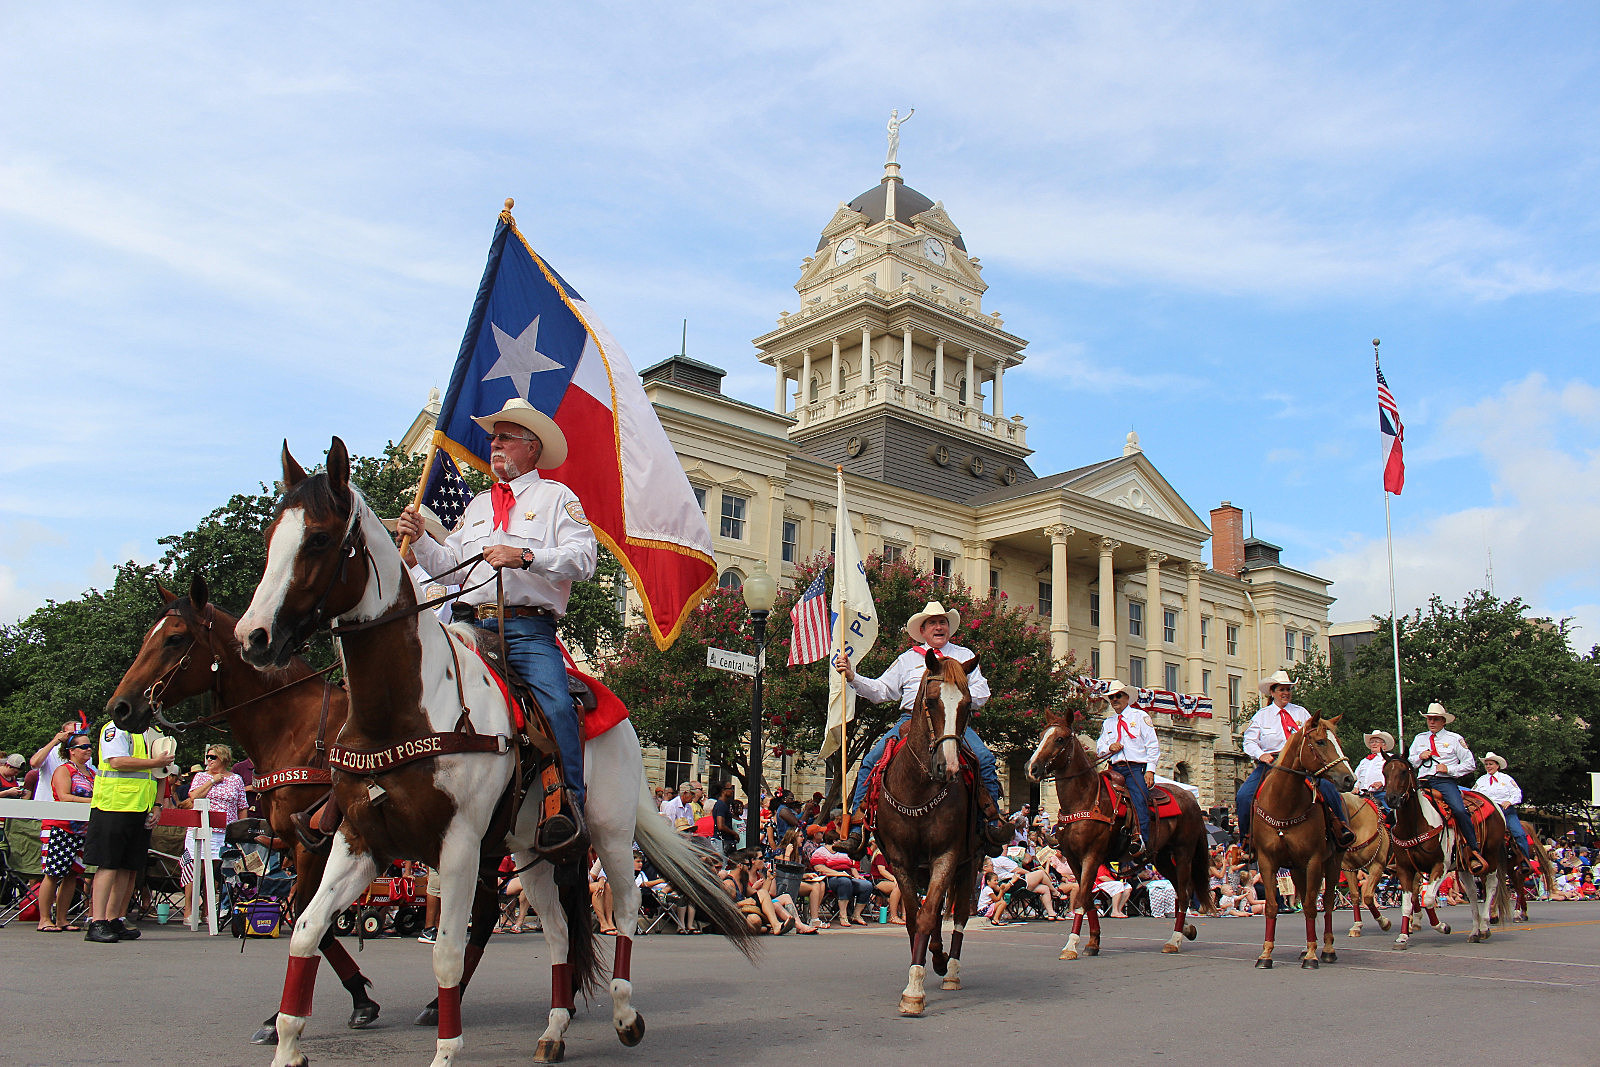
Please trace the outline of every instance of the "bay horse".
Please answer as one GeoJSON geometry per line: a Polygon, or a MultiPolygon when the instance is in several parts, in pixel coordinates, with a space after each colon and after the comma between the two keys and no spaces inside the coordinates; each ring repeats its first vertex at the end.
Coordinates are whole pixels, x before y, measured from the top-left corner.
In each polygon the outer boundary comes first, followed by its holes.
{"type": "MultiPolygon", "coordinates": [[[[1470,871],[1460,848],[1460,833],[1449,825],[1432,799],[1424,802],[1414,768],[1406,757],[1387,754],[1384,766],[1385,791],[1394,814],[1394,859],[1402,890],[1401,932],[1393,947],[1399,951],[1409,947],[1412,919],[1418,905],[1417,884],[1420,874],[1427,884],[1420,901],[1433,927],[1448,936],[1451,926],[1439,920],[1436,910],[1441,884],[1446,871],[1454,871],[1472,912],[1472,929],[1467,941],[1476,944],[1491,937],[1490,906],[1502,916],[1510,914],[1511,863],[1508,856],[1507,827],[1498,806],[1486,798],[1481,798],[1489,810],[1487,818],[1477,833],[1481,855],[1490,863],[1480,892],[1479,880],[1470,871]]],[[[1463,790],[1464,800],[1482,795],[1463,790]]]]}
{"type": "MultiPolygon", "coordinates": [[[[519,764],[513,706],[505,690],[478,653],[468,627],[445,627],[420,603],[404,563],[380,520],[350,483],[349,453],[335,436],[324,472],[310,477],[283,446],[283,498],[266,532],[267,570],[235,631],[247,663],[282,666],[311,632],[330,624],[349,686],[349,716],[330,753],[334,793],[344,815],[320,884],[292,934],[273,1067],[305,1063],[298,1044],[311,1011],[317,948],[335,914],[353,902],[379,869],[395,859],[418,860],[440,871],[441,911],[432,961],[438,989],[435,1067],[453,1065],[463,1045],[459,998],[468,965],[464,941],[475,881],[490,857],[510,851],[542,921],[551,960],[551,1007],[534,1056],[537,1062],[560,1062],[576,993],[597,991],[603,979],[587,886],[581,878],[557,877],[534,851],[539,805],[517,806],[519,764]]],[[[586,814],[594,845],[616,894],[617,941],[610,985],[613,1026],[625,1046],[642,1041],[645,1021],[632,1005],[631,952],[639,905],[631,858],[634,839],[663,876],[748,956],[754,941],[737,908],[697,854],[657,815],[645,781],[637,735],[626,719],[584,747],[589,791],[586,814]]]]}
{"type": "Polygon", "coordinates": [[[1553,858],[1544,846],[1537,833],[1528,833],[1529,845],[1533,855],[1526,858],[1517,853],[1508,831],[1509,869],[1516,906],[1513,922],[1529,922],[1528,909],[1527,883],[1529,878],[1539,878],[1543,880],[1548,892],[1553,892],[1555,879],[1557,875],[1553,858]]]}
{"type": "Polygon", "coordinates": [[[1376,887],[1384,876],[1389,865],[1392,848],[1392,836],[1375,804],[1359,794],[1346,793],[1342,795],[1350,828],[1358,841],[1342,855],[1342,867],[1346,875],[1354,918],[1348,937],[1362,937],[1363,922],[1362,909],[1366,908],[1383,931],[1389,931],[1393,922],[1383,915],[1376,905],[1376,887]]]}
{"type": "MultiPolygon", "coordinates": [[[[1078,883],[1072,898],[1073,929],[1059,959],[1079,959],[1081,927],[1087,915],[1090,933],[1083,951],[1093,957],[1100,952],[1100,918],[1093,902],[1093,881],[1102,863],[1123,857],[1112,854],[1118,841],[1127,843],[1126,828],[1138,818],[1130,808],[1118,815],[1112,789],[1098,771],[1098,764],[1073,729],[1075,718],[1049,711],[1044,731],[1025,769],[1030,781],[1039,782],[1054,774],[1060,809],[1054,830],[1057,846],[1073,868],[1078,883]]],[[[1168,789],[1179,810],[1177,815],[1152,818],[1152,840],[1146,844],[1156,869],[1173,884],[1176,897],[1174,931],[1161,947],[1164,953],[1179,953],[1183,940],[1196,938],[1196,928],[1186,920],[1191,903],[1199,914],[1215,913],[1210,894],[1209,851],[1204,816],[1195,797],[1185,789],[1168,789]]]]}
{"type": "Polygon", "coordinates": [[[1253,802],[1252,819],[1258,866],[1267,884],[1265,939],[1261,955],[1255,960],[1255,967],[1271,969],[1279,899],[1266,872],[1288,867],[1305,912],[1306,948],[1300,957],[1302,969],[1317,969],[1321,962],[1337,962],[1332,930],[1342,852],[1333,838],[1332,814],[1325,811],[1313,779],[1327,777],[1343,790],[1354,785],[1354,774],[1334,732],[1341,717],[1322,718],[1314,711],[1304,724],[1290,737],[1263,780],[1253,802]],[[1323,895],[1324,945],[1319,957],[1316,929],[1318,891],[1323,895]]]}
{"type": "Polygon", "coordinates": [[[978,662],[975,658],[963,663],[927,651],[926,671],[898,746],[883,764],[881,794],[876,817],[876,837],[901,891],[912,960],[898,1009],[903,1016],[921,1016],[925,1007],[925,963],[930,947],[943,990],[960,990],[960,956],[965,927],[971,911],[977,873],[974,863],[980,851],[973,783],[967,782],[960,745],[972,707],[967,678],[978,662]],[[942,947],[942,922],[948,900],[953,903],[953,928],[948,955],[942,947]]]}

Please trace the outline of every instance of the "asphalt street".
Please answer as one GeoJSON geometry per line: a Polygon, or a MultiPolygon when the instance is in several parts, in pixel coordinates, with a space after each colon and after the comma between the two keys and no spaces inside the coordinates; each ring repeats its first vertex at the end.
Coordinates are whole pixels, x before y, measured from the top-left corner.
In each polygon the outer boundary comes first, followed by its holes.
{"type": "MultiPolygon", "coordinates": [[[[1392,951],[1393,933],[1347,939],[1348,912],[1339,919],[1339,962],[1309,972],[1295,963],[1301,919],[1288,915],[1273,971],[1253,969],[1264,925],[1260,919],[1202,919],[1198,939],[1176,956],[1158,951],[1170,920],[1108,921],[1103,955],[1068,963],[1056,960],[1068,925],[1036,922],[989,930],[981,920],[968,930],[961,992],[942,992],[930,975],[927,1014],[904,1020],[896,1011],[909,957],[902,929],[877,926],[763,940],[760,964],[750,965],[718,938],[657,935],[637,940],[633,968],[637,1005],[648,1023],[643,1044],[625,1049],[609,1024],[609,999],[580,1011],[567,1035],[567,1063],[673,1065],[772,1063],[962,1063],[1110,1057],[1120,1063],[1297,1061],[1430,1062],[1467,1055],[1484,1062],[1595,1063],[1591,1025],[1600,990],[1600,903],[1534,903],[1532,924],[1501,928],[1482,946],[1424,930],[1406,953],[1392,951]]],[[[0,1016],[0,1061],[8,1065],[159,1064],[266,1067],[272,1052],[246,1041],[278,1002],[287,941],[239,941],[151,925],[141,941],[105,946],[83,943],[76,934],[47,935],[20,921],[0,932],[6,978],[0,1016]]],[[[324,965],[304,1048],[314,1064],[428,1064],[434,1033],[410,1022],[433,992],[429,949],[411,940],[370,940],[358,957],[384,1010],[375,1028],[347,1030],[348,997],[324,965]]],[[[496,936],[464,1003],[465,1064],[528,1064],[548,1004],[548,963],[541,935],[496,936]]],[[[1466,923],[1464,907],[1440,912],[1459,931],[1466,923]]]]}

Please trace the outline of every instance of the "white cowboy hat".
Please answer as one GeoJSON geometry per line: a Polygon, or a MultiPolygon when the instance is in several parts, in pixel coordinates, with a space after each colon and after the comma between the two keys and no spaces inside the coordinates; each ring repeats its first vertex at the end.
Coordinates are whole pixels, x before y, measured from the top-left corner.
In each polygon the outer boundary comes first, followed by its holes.
{"type": "MultiPolygon", "coordinates": [[[[442,543],[446,541],[450,533],[432,512],[425,506],[419,513],[423,519],[426,532],[436,540],[442,543]]],[[[382,518],[381,523],[392,533],[397,532],[398,518],[382,518]]]]}
{"type": "Polygon", "coordinates": [[[1502,772],[1508,770],[1508,763],[1503,757],[1491,751],[1482,756],[1482,762],[1487,766],[1488,762],[1492,760],[1496,762],[1502,772]]]}
{"type": "Polygon", "coordinates": [[[1293,687],[1294,683],[1285,670],[1279,669],[1272,675],[1259,683],[1258,688],[1262,695],[1269,695],[1272,687],[1278,685],[1293,687]]]}
{"type": "Polygon", "coordinates": [[[1386,731],[1378,730],[1363,735],[1363,739],[1364,743],[1369,742],[1375,738],[1381,740],[1385,751],[1394,751],[1396,747],[1396,742],[1394,737],[1386,731]]]}
{"type": "Polygon", "coordinates": [[[1104,682],[1105,688],[1104,693],[1097,694],[1108,701],[1114,694],[1121,692],[1126,695],[1131,703],[1136,703],[1138,699],[1138,692],[1137,688],[1118,679],[1112,679],[1104,682]]]}
{"type": "Polygon", "coordinates": [[[1439,717],[1443,718],[1447,724],[1454,722],[1456,718],[1455,714],[1448,712],[1439,702],[1431,702],[1425,714],[1424,718],[1439,717]]]}
{"type": "Polygon", "coordinates": [[[953,635],[959,629],[962,620],[959,612],[953,609],[947,610],[939,601],[931,601],[921,611],[911,616],[906,625],[906,631],[912,641],[920,643],[922,639],[921,631],[924,623],[930,619],[945,616],[948,620],[949,633],[953,635]]]}
{"type": "Polygon", "coordinates": [[[568,445],[563,432],[552,419],[519,397],[512,397],[500,411],[492,415],[473,417],[474,421],[487,433],[493,433],[496,422],[510,422],[529,430],[538,437],[542,444],[542,452],[535,466],[542,470],[560,467],[568,456],[568,445]]]}

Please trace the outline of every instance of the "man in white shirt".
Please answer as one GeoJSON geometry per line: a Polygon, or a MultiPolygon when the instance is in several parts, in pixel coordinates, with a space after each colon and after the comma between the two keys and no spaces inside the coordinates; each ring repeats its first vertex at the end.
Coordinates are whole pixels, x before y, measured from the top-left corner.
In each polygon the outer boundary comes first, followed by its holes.
{"type": "Polygon", "coordinates": [[[1481,876],[1488,867],[1480,851],[1474,826],[1464,804],[1458,779],[1475,771],[1476,761],[1461,735],[1444,728],[1456,717],[1437,702],[1432,702],[1425,713],[1426,731],[1415,736],[1409,751],[1410,762],[1418,769],[1419,785],[1436,790],[1444,800],[1454,817],[1458,832],[1467,844],[1470,853],[1469,866],[1472,873],[1481,876]]]}
{"type": "MultiPolygon", "coordinates": [[[[1285,670],[1280,670],[1260,683],[1259,689],[1269,700],[1253,717],[1244,734],[1242,748],[1255,762],[1251,772],[1236,792],[1236,816],[1240,828],[1241,848],[1248,854],[1254,855],[1250,839],[1250,826],[1255,795],[1282,748],[1311,716],[1307,709],[1291,701],[1293,682],[1285,670]]],[[[1355,837],[1348,824],[1340,792],[1332,782],[1318,777],[1316,785],[1337,825],[1336,835],[1340,847],[1348,848],[1355,843],[1355,837]]]]}
{"type": "MultiPolygon", "coordinates": [[[[488,630],[504,629],[509,663],[533,690],[559,748],[561,768],[574,813],[581,813],[585,789],[578,719],[568,687],[565,664],[556,635],[557,623],[566,611],[572,583],[593,577],[597,552],[593,531],[575,494],[564,484],[540,477],[539,471],[560,467],[569,452],[565,436],[552,419],[520,398],[511,398],[499,413],[473,419],[489,435],[492,471],[497,480],[491,491],[473,497],[456,528],[443,544],[426,535],[423,519],[414,508],[406,507],[397,521],[398,531],[411,541],[416,561],[429,574],[466,587],[481,583],[491,568],[499,570],[506,616],[501,620],[493,581],[458,598],[457,614],[488,630]],[[463,573],[449,571],[481,553],[482,561],[463,573]]],[[[540,846],[550,850],[575,839],[579,826],[563,812],[544,817],[538,832],[540,846]]]]}
{"type": "Polygon", "coordinates": [[[687,780],[679,785],[677,794],[664,801],[660,808],[660,813],[674,828],[687,831],[692,830],[695,821],[694,804],[694,784],[687,780]],[[683,826],[678,825],[679,820],[685,821],[683,826]]]}
{"type": "Polygon", "coordinates": [[[1531,851],[1526,831],[1519,818],[1516,807],[1524,799],[1519,784],[1509,774],[1505,773],[1506,763],[1503,757],[1491,751],[1481,759],[1486,771],[1473,785],[1473,790],[1488,797],[1500,807],[1507,825],[1525,861],[1531,861],[1531,851]]]}
{"type": "MultiPolygon", "coordinates": [[[[926,655],[931,650],[941,658],[953,658],[963,663],[975,657],[969,649],[950,643],[950,637],[961,625],[960,612],[946,609],[936,600],[907,620],[906,631],[914,644],[893,661],[887,671],[877,679],[859,677],[845,653],[838,653],[833,664],[857,693],[874,704],[897,699],[903,712],[890,730],[885,732],[862,760],[852,801],[853,823],[859,825],[865,814],[862,807],[871,773],[885,751],[890,737],[911,718],[911,711],[927,670],[926,655]]],[[[985,821],[982,835],[989,855],[993,856],[1013,838],[1010,822],[1003,820],[997,803],[1001,795],[994,757],[969,723],[963,741],[978,760],[981,788],[977,799],[985,821]]],[[[972,710],[980,709],[990,696],[989,684],[976,665],[967,677],[972,710]]],[[[861,840],[858,832],[853,830],[845,848],[853,853],[859,851],[861,840]]]]}
{"type": "Polygon", "coordinates": [[[1138,690],[1118,680],[1107,682],[1106,694],[1110,707],[1096,746],[1098,756],[1111,756],[1110,767],[1122,775],[1130,794],[1138,825],[1138,839],[1131,843],[1130,859],[1137,860],[1144,856],[1147,845],[1151,840],[1151,789],[1154,785],[1154,771],[1160,756],[1159,740],[1149,715],[1131,704],[1138,690]]]}
{"type": "Polygon", "coordinates": [[[1384,789],[1383,767],[1385,760],[1385,753],[1394,751],[1396,746],[1394,736],[1385,731],[1379,730],[1362,735],[1369,749],[1369,755],[1356,764],[1355,773],[1356,780],[1355,793],[1373,798],[1387,818],[1391,814],[1384,789]]]}

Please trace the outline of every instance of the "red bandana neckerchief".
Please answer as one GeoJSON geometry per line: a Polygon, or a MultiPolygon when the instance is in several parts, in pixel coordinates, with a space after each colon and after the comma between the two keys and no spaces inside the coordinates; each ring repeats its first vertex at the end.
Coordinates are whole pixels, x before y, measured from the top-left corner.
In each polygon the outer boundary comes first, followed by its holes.
{"type": "Polygon", "coordinates": [[[493,511],[493,520],[492,529],[508,529],[510,515],[516,499],[516,493],[507,482],[496,482],[491,491],[493,511]]]}

